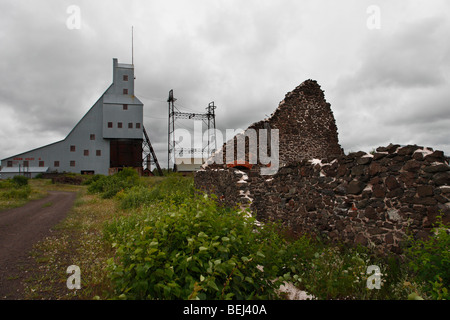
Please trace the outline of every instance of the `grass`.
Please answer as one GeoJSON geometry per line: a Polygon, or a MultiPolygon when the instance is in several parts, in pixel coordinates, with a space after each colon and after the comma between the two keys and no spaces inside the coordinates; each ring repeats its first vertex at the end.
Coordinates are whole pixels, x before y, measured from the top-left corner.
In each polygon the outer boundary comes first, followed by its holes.
{"type": "Polygon", "coordinates": [[[40,199],[47,195],[47,191],[45,187],[50,183],[46,180],[28,180],[28,184],[21,186],[16,185],[10,180],[0,180],[0,211],[13,208],[19,207],[24,205],[30,201],[40,199]]]}

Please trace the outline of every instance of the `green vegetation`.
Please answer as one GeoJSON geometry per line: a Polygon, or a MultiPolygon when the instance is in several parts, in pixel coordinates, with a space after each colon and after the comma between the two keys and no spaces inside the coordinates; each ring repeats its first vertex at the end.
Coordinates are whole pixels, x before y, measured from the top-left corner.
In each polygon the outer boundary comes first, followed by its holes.
{"type": "Polygon", "coordinates": [[[109,176],[94,175],[91,179],[84,183],[89,185],[88,190],[91,193],[96,193],[101,195],[101,197],[106,199],[114,197],[119,191],[133,187],[139,183],[139,175],[134,169],[130,168],[124,168],[123,170],[116,174],[109,176]]]}
{"type": "Polygon", "coordinates": [[[449,287],[450,281],[450,239],[449,226],[442,223],[442,217],[438,217],[438,220],[433,231],[435,235],[426,240],[410,237],[409,241],[410,245],[405,252],[408,259],[408,268],[413,277],[415,282],[422,283],[424,291],[433,299],[450,299],[449,287]]]}
{"type": "Polygon", "coordinates": [[[36,183],[29,183],[31,180],[23,176],[14,176],[12,179],[0,180],[0,210],[17,207],[21,206],[25,204],[30,200],[38,198],[46,194],[42,192],[36,183]]]}
{"type": "Polygon", "coordinates": [[[239,209],[220,206],[214,198],[195,191],[192,178],[171,174],[165,177],[138,177],[134,170],[126,169],[113,176],[92,176],[81,186],[76,186],[79,196],[75,208],[53,236],[40,243],[35,254],[41,271],[29,285],[30,298],[42,298],[54,293],[58,299],[92,298],[113,299],[281,299],[286,297],[278,290],[281,284],[288,281],[318,299],[448,299],[449,269],[449,228],[440,222],[436,225],[437,235],[426,240],[409,239],[405,246],[405,253],[400,257],[379,257],[366,248],[349,248],[343,245],[329,244],[307,236],[292,238],[281,225],[270,223],[256,227],[255,220],[239,209]],[[72,264],[80,266],[82,273],[82,290],[69,291],[64,286],[67,275],[64,268],[72,264]],[[366,270],[371,264],[381,268],[381,289],[367,289],[367,282],[369,275],[366,270]]]}
{"type": "Polygon", "coordinates": [[[109,259],[112,279],[116,287],[116,295],[121,298],[142,299],[226,299],[273,298],[275,286],[271,273],[264,272],[256,267],[264,261],[264,233],[253,232],[252,219],[245,218],[244,213],[220,207],[211,199],[191,193],[180,201],[186,189],[192,189],[192,179],[186,180],[180,183],[180,179],[170,178],[154,188],[160,192],[150,193],[150,197],[146,198],[157,202],[152,204],[147,203],[145,209],[109,224],[105,228],[105,237],[117,251],[118,260],[109,259]],[[172,196],[162,196],[162,190],[172,194],[172,196]]]}

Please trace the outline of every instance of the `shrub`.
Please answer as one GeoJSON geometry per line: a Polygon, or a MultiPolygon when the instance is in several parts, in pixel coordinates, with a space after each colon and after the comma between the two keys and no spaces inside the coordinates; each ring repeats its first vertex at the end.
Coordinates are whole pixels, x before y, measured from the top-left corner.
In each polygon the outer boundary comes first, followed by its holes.
{"type": "Polygon", "coordinates": [[[117,250],[118,259],[109,261],[112,279],[117,288],[116,295],[122,298],[133,299],[267,299],[275,296],[275,289],[279,286],[279,282],[273,281],[275,275],[269,270],[263,270],[259,266],[264,266],[265,256],[263,252],[268,243],[264,229],[254,232],[253,219],[244,218],[244,212],[218,207],[214,200],[197,195],[185,199],[184,203],[177,205],[171,202],[161,202],[127,218],[112,222],[105,227],[105,236],[117,250]]]}
{"type": "Polygon", "coordinates": [[[17,187],[20,187],[28,185],[28,178],[27,178],[23,176],[17,175],[18,176],[14,176],[12,179],[13,184],[17,187]]]}
{"type": "Polygon", "coordinates": [[[90,176],[82,182],[82,185],[91,185],[93,183],[97,181],[103,177],[104,175],[99,174],[95,174],[91,176],[90,176]]]}
{"type": "Polygon", "coordinates": [[[449,225],[445,225],[442,221],[442,217],[438,217],[438,220],[434,226],[433,235],[426,239],[415,239],[412,237],[409,238],[409,246],[405,251],[408,262],[408,266],[412,274],[417,281],[425,283],[425,290],[430,293],[432,299],[449,299],[450,295],[448,291],[450,280],[450,250],[450,242],[449,225]]]}
{"type": "Polygon", "coordinates": [[[139,184],[139,176],[135,169],[129,168],[124,168],[123,170],[111,176],[102,176],[95,178],[95,180],[91,182],[88,188],[88,193],[96,193],[100,194],[104,198],[111,198],[115,196],[119,191],[130,188],[134,186],[139,184]]]}

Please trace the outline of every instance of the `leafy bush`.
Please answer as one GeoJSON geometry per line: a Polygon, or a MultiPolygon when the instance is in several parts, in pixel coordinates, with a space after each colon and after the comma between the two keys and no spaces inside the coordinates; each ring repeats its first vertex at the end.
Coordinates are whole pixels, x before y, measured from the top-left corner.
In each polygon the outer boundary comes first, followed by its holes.
{"type": "Polygon", "coordinates": [[[95,182],[102,178],[104,175],[99,174],[95,174],[90,176],[82,182],[82,185],[90,185],[95,182]]]}
{"type": "Polygon", "coordinates": [[[113,280],[117,289],[116,293],[120,298],[135,299],[266,299],[275,296],[275,289],[279,286],[279,282],[273,281],[275,274],[258,266],[264,266],[265,256],[263,252],[268,244],[264,229],[254,232],[253,219],[246,218],[243,212],[219,207],[214,200],[197,195],[185,198],[185,202],[179,205],[169,202],[161,202],[127,218],[115,221],[105,227],[105,236],[117,250],[118,259],[109,261],[113,280]]]}
{"type": "Polygon", "coordinates": [[[450,281],[450,236],[449,231],[450,225],[445,225],[442,221],[442,217],[438,217],[434,230],[434,235],[426,239],[416,239],[410,237],[409,242],[409,246],[406,250],[406,256],[408,260],[408,266],[415,279],[419,282],[425,283],[425,290],[430,293],[432,299],[449,299],[450,295],[448,290],[450,281]]]}
{"type": "Polygon", "coordinates": [[[12,179],[13,184],[17,187],[20,187],[28,185],[28,178],[27,178],[23,176],[17,175],[18,176],[14,176],[12,179]]]}
{"type": "Polygon", "coordinates": [[[134,186],[139,184],[139,176],[136,170],[129,168],[124,168],[123,170],[111,176],[103,176],[97,177],[89,184],[88,191],[90,193],[96,193],[100,194],[102,198],[111,198],[115,196],[119,191],[130,188],[134,186]]]}

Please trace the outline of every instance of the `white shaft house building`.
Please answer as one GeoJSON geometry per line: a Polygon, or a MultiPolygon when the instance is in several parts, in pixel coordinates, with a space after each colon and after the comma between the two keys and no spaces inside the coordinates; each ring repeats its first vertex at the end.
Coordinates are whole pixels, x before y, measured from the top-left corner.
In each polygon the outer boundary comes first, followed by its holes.
{"type": "Polygon", "coordinates": [[[130,64],[121,64],[114,57],[113,62],[113,82],[110,86],[63,140],[1,160],[0,178],[5,179],[19,174],[31,177],[43,172],[62,172],[106,174],[114,173],[125,167],[133,167],[142,171],[143,135],[143,103],[134,94],[134,66],[130,64]]]}

